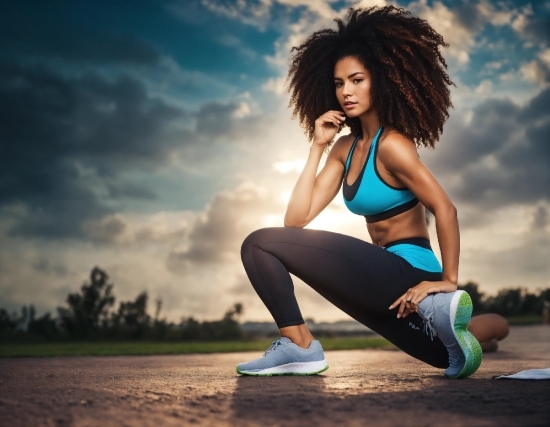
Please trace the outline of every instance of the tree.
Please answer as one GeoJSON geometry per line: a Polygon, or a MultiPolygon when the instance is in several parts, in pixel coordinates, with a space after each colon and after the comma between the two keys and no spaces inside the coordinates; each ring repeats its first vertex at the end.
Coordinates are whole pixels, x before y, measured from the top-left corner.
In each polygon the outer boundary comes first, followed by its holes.
{"type": "Polygon", "coordinates": [[[190,317],[182,322],[180,326],[181,330],[181,339],[186,340],[220,340],[237,339],[242,338],[242,331],[238,322],[235,318],[243,313],[243,304],[237,303],[226,312],[222,320],[216,321],[206,321],[201,323],[190,317]]]}
{"type": "Polygon", "coordinates": [[[225,313],[224,319],[229,319],[234,320],[234,317],[238,317],[243,314],[244,309],[242,303],[235,303],[234,306],[225,313]]]}
{"type": "Polygon", "coordinates": [[[487,311],[499,314],[503,316],[514,316],[524,314],[528,314],[521,311],[526,291],[520,288],[511,288],[509,289],[503,289],[498,292],[496,296],[487,298],[486,305],[487,311]]]}
{"type": "Polygon", "coordinates": [[[129,326],[148,325],[150,318],[146,311],[148,296],[146,292],[143,292],[138,295],[135,301],[123,302],[120,303],[119,309],[116,315],[123,323],[129,326]]]}
{"type": "Polygon", "coordinates": [[[138,295],[135,301],[121,302],[117,313],[113,315],[113,322],[115,327],[124,338],[143,338],[145,335],[150,325],[150,317],[146,312],[148,296],[145,291],[138,295]]]}
{"type": "Polygon", "coordinates": [[[90,279],[89,283],[84,283],[81,288],[81,293],[75,293],[69,294],[67,298],[68,308],[58,307],[59,318],[62,326],[68,333],[71,337],[81,339],[93,338],[98,334],[100,327],[107,318],[109,309],[114,305],[115,298],[112,294],[113,284],[108,284],[108,276],[106,272],[95,266],[90,273],[90,279]]]}
{"type": "Polygon", "coordinates": [[[55,320],[51,318],[51,313],[46,313],[40,317],[36,318],[36,312],[34,306],[30,304],[29,309],[29,319],[27,329],[27,333],[32,336],[42,337],[47,340],[51,340],[60,334],[55,320]]]}
{"type": "Polygon", "coordinates": [[[6,309],[0,307],[0,338],[5,338],[12,337],[16,330],[18,323],[18,319],[16,314],[10,315],[6,309]]]}

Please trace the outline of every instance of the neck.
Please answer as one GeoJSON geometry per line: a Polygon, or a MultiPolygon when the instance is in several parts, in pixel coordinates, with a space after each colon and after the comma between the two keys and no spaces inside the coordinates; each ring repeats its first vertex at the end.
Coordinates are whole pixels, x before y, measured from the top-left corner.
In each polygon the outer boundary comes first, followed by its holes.
{"type": "Polygon", "coordinates": [[[378,115],[376,111],[370,110],[363,115],[359,117],[361,122],[363,138],[364,140],[368,140],[374,137],[380,126],[380,121],[378,115]]]}

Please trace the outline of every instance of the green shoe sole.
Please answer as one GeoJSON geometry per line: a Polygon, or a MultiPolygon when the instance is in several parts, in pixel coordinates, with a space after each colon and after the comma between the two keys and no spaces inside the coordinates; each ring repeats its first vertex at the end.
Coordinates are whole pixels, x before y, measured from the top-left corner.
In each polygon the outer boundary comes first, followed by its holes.
{"type": "Polygon", "coordinates": [[[469,376],[476,372],[482,361],[483,355],[481,347],[476,338],[468,331],[467,327],[471,317],[473,306],[470,296],[467,292],[462,291],[457,302],[451,302],[457,304],[453,326],[454,335],[459,343],[465,357],[465,363],[463,368],[456,376],[446,376],[449,378],[461,378],[469,376]]]}
{"type": "Polygon", "coordinates": [[[281,376],[286,375],[305,376],[309,376],[316,375],[329,369],[328,363],[323,369],[314,372],[304,373],[294,373],[290,372],[286,373],[264,373],[266,374],[256,373],[244,372],[239,370],[238,366],[236,367],[236,371],[238,374],[252,376],[281,376]]]}

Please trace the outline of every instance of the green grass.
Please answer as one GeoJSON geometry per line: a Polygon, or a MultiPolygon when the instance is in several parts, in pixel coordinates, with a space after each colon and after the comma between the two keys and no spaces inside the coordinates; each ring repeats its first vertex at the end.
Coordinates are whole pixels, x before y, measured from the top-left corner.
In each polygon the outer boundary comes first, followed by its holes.
{"type": "MultiPolygon", "coordinates": [[[[200,353],[217,353],[251,351],[264,351],[271,344],[272,340],[259,340],[255,341],[198,342],[86,342],[44,343],[27,343],[23,344],[11,343],[0,343],[0,358],[11,357],[41,357],[64,356],[98,356],[131,355],[187,354],[200,353]]],[[[320,340],[325,350],[345,350],[393,347],[385,338],[377,337],[359,337],[321,338],[320,340]]]]}
{"type": "Polygon", "coordinates": [[[540,315],[521,315],[517,316],[509,316],[505,317],[509,324],[512,325],[525,325],[538,324],[542,324],[542,316],[540,315]]]}

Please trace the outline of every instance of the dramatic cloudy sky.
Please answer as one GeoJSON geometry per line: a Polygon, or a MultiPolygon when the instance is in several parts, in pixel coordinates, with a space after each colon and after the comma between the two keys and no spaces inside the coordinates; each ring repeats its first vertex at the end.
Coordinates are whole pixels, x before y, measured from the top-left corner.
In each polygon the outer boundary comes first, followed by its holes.
{"type": "MultiPolygon", "coordinates": [[[[488,294],[505,287],[523,286],[532,290],[550,286],[550,1],[445,1],[257,0],[106,1],[3,2],[0,17],[0,306],[16,310],[23,304],[34,303],[40,314],[62,304],[68,292],[76,291],[95,265],[108,271],[119,301],[132,299],[143,290],[163,301],[163,314],[173,321],[190,314],[200,319],[216,319],[237,300],[245,305],[245,319],[268,320],[269,316],[249,284],[239,259],[240,244],[247,234],[262,226],[281,226],[287,200],[310,148],[295,120],[291,120],[284,84],[290,48],[300,43],[312,31],[329,25],[351,5],[397,4],[428,20],[452,46],[444,52],[455,87],[452,92],[454,109],[435,151],[422,149],[420,154],[448,192],[459,211],[462,240],[460,282],[477,281],[488,294]]],[[[363,219],[346,211],[340,196],[308,227],[336,231],[369,240],[363,219]]],[[[319,321],[347,318],[297,279],[296,290],[304,315],[319,321]]],[[[433,221],[429,228],[434,248],[438,248],[433,221]]]]}

